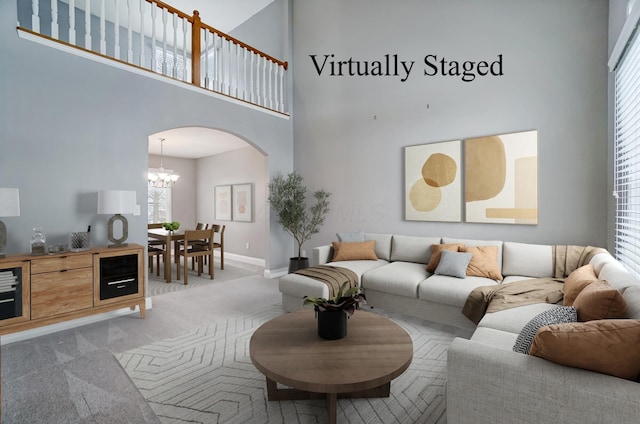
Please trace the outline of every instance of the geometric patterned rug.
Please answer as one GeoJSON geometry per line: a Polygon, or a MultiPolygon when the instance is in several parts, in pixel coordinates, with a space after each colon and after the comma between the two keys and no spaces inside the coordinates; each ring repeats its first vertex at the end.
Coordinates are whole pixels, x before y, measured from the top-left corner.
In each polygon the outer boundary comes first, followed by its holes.
{"type": "MultiPolygon", "coordinates": [[[[249,340],[254,331],[265,322],[284,313],[279,304],[255,312],[215,322],[208,326],[194,329],[183,335],[163,340],[116,355],[117,359],[160,420],[165,424],[190,423],[316,423],[328,422],[325,400],[285,401],[267,401],[265,377],[253,365],[249,356],[249,340]]],[[[446,423],[444,391],[446,378],[446,351],[454,337],[469,337],[469,332],[400,315],[382,313],[405,329],[411,337],[414,345],[414,355],[410,368],[391,382],[391,393],[389,398],[338,399],[337,421],[341,423],[360,424],[418,423],[439,424],[446,423]]],[[[383,311],[371,309],[379,314],[383,311]]]]}

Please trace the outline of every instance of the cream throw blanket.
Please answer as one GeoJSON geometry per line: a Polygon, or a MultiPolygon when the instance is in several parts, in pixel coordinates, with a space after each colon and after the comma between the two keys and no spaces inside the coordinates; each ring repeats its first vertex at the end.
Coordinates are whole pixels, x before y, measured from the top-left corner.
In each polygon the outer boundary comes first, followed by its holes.
{"type": "Polygon", "coordinates": [[[519,281],[502,285],[481,286],[476,288],[469,294],[462,311],[463,315],[476,324],[481,320],[485,313],[489,313],[520,306],[537,303],[557,303],[563,299],[563,283],[565,278],[576,269],[589,263],[596,254],[606,252],[605,249],[588,246],[557,245],[553,247],[554,265],[554,277],[549,277],[519,281]]]}

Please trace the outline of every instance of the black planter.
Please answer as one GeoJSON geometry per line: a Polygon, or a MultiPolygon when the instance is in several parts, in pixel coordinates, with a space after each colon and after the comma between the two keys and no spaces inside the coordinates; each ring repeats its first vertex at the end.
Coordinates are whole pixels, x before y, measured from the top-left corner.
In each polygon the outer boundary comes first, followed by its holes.
{"type": "Polygon", "coordinates": [[[347,314],[343,311],[322,311],[316,310],[317,321],[318,325],[318,334],[321,338],[329,340],[335,340],[344,338],[347,334],[347,314]]]}
{"type": "Polygon", "coordinates": [[[290,260],[289,269],[289,273],[295,272],[296,271],[300,269],[305,269],[309,267],[309,258],[305,257],[291,257],[290,260]]]}

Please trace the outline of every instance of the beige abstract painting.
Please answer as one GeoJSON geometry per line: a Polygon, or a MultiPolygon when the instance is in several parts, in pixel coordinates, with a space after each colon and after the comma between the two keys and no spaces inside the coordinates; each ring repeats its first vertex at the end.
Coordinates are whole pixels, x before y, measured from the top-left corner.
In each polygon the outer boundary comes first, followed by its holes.
{"type": "Polygon", "coordinates": [[[533,130],[521,132],[474,138],[464,140],[465,170],[465,198],[466,222],[538,225],[538,132],[533,130]]]}
{"type": "Polygon", "coordinates": [[[461,140],[450,141],[405,147],[405,220],[457,222],[461,222],[461,140]]]}

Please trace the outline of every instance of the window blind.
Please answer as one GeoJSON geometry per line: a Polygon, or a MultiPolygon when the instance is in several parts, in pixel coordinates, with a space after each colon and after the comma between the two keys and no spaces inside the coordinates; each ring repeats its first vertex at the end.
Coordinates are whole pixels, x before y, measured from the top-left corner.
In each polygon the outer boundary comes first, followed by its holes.
{"type": "Polygon", "coordinates": [[[615,72],[614,129],[614,195],[617,200],[615,215],[615,230],[614,243],[615,255],[635,276],[640,276],[640,45],[639,32],[635,31],[626,47],[624,55],[615,72]]]}

